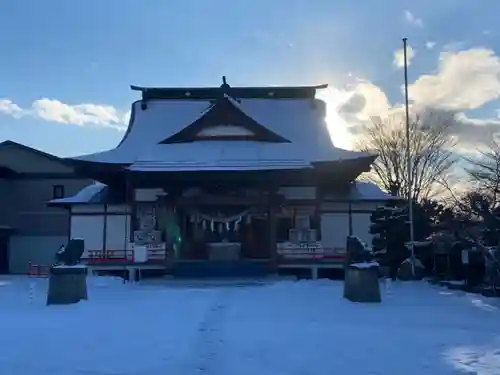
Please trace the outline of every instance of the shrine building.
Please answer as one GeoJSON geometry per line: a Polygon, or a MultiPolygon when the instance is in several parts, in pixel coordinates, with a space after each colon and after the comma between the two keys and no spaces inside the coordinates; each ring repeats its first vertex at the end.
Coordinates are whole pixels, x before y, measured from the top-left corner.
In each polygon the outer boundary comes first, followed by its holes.
{"type": "Polygon", "coordinates": [[[377,155],[335,148],[325,122],[326,104],[316,97],[316,92],[327,86],[285,87],[230,87],[223,78],[223,86],[212,88],[152,88],[131,86],[143,96],[132,104],[130,122],[122,139],[115,149],[66,159],[83,176],[97,181],[74,196],[50,201],[50,205],[63,207],[70,211],[70,238],[83,238],[85,242],[85,260],[93,270],[155,270],[176,276],[253,276],[297,270],[312,271],[313,278],[326,269],[341,267],[345,252],[346,237],[351,234],[371,243],[369,231],[371,211],[391,197],[372,184],[355,180],[364,172],[368,172],[377,155]]]}

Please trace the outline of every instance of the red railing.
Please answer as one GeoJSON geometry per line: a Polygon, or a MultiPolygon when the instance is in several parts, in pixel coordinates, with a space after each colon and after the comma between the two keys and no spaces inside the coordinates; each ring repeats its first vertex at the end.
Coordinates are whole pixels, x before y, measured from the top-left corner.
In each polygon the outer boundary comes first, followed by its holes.
{"type": "Polygon", "coordinates": [[[34,264],[31,262],[29,262],[28,269],[28,276],[31,277],[40,277],[45,278],[49,276],[50,268],[50,266],[44,265],[34,264]]]}
{"type": "Polygon", "coordinates": [[[346,252],[345,248],[324,248],[324,254],[323,259],[325,260],[344,261],[346,257],[346,252]]]}
{"type": "MultiPolygon", "coordinates": [[[[93,264],[127,263],[134,263],[134,250],[88,250],[82,260],[88,263],[93,264]]],[[[147,263],[152,263],[164,262],[166,259],[166,251],[163,249],[148,249],[148,258],[147,263]]]]}

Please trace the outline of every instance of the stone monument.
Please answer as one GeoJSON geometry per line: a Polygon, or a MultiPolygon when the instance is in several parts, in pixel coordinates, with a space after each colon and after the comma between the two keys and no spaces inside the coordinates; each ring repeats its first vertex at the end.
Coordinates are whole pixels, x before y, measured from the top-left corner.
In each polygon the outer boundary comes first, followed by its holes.
{"type": "Polygon", "coordinates": [[[47,305],[70,304],[79,302],[79,301],[88,299],[86,282],[87,266],[80,264],[81,257],[84,251],[84,239],[71,239],[66,247],[62,247],[56,254],[56,263],[50,268],[49,281],[49,288],[47,296],[47,305]]]}
{"type": "Polygon", "coordinates": [[[358,237],[352,236],[347,237],[347,250],[345,267],[344,294],[344,298],[354,302],[360,302],[364,303],[373,302],[381,302],[381,296],[379,284],[379,265],[374,259],[372,251],[366,247],[358,237]]]}

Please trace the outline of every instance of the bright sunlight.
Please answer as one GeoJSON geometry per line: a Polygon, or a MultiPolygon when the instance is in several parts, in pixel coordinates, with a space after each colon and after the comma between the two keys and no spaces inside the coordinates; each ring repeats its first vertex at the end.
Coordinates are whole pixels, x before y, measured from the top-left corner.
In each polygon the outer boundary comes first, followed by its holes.
{"type": "Polygon", "coordinates": [[[333,144],[337,147],[347,149],[351,149],[353,146],[353,142],[352,135],[349,133],[347,124],[342,117],[338,114],[338,110],[342,104],[343,104],[348,100],[352,93],[345,92],[334,88],[328,88],[317,93],[317,97],[325,101],[327,109],[326,121],[333,144]]]}

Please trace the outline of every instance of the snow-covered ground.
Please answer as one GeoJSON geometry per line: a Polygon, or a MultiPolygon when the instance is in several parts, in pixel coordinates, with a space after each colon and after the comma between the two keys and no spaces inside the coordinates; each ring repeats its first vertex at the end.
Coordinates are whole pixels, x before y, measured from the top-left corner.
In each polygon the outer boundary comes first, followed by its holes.
{"type": "Polygon", "coordinates": [[[0,282],[0,375],[118,375],[199,374],[236,375],[321,375],[326,374],[379,375],[399,375],[500,374],[500,304],[495,300],[451,291],[424,283],[393,283],[389,291],[383,285],[384,299],[382,304],[354,304],[342,299],[342,283],[334,281],[285,281],[255,285],[190,286],[148,282],[134,285],[107,278],[89,278],[89,301],[70,306],[45,306],[46,280],[38,280],[30,294],[30,282],[27,278],[3,277],[0,282]]]}

